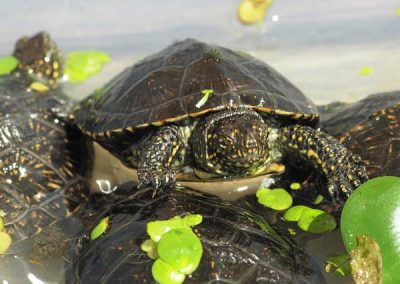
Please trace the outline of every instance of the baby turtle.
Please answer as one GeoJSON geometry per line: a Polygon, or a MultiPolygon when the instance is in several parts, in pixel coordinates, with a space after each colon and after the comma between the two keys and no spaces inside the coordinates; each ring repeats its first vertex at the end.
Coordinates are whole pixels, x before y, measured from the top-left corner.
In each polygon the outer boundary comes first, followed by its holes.
{"type": "MultiPolygon", "coordinates": [[[[68,219],[79,206],[81,202],[87,199],[87,193],[83,179],[77,173],[77,163],[73,154],[73,147],[79,147],[79,138],[70,136],[80,132],[72,133],[62,118],[63,111],[65,116],[65,105],[57,96],[60,90],[52,89],[46,92],[38,92],[31,88],[31,76],[21,75],[28,69],[32,69],[31,75],[36,76],[36,72],[42,72],[43,64],[27,66],[23,62],[37,62],[39,56],[53,56],[42,58],[43,62],[50,63],[54,66],[60,57],[57,49],[52,50],[56,45],[50,39],[47,33],[42,32],[36,35],[29,40],[24,39],[25,45],[22,49],[19,40],[15,53],[21,61],[16,74],[0,77],[0,208],[4,213],[5,231],[12,236],[13,244],[11,248],[7,253],[19,255],[24,254],[34,248],[36,258],[47,258],[56,251],[61,251],[62,241],[52,246],[43,243],[42,236],[48,240],[64,239],[68,236],[61,230],[61,221],[68,219]],[[55,236],[55,232],[59,232],[60,236],[55,236]],[[48,229],[52,233],[45,233],[48,229]],[[60,225],[56,230],[55,225],[60,225]]],[[[55,83],[52,73],[44,72],[42,77],[44,81],[55,83]]]]}
{"type": "Polygon", "coordinates": [[[354,153],[360,155],[365,162],[368,174],[370,178],[385,175],[400,176],[400,167],[397,165],[400,158],[400,91],[392,91],[394,92],[380,93],[371,95],[366,98],[348,106],[342,110],[332,114],[331,117],[323,126],[329,129],[333,125],[340,126],[340,128],[336,128],[340,135],[340,141],[349,149],[354,153]]]}
{"type": "Polygon", "coordinates": [[[358,156],[353,155],[334,138],[313,128],[317,124],[319,116],[316,107],[301,91],[268,65],[247,55],[237,53],[225,48],[190,39],[177,43],[125,70],[104,87],[85,99],[75,108],[73,115],[80,129],[122,160],[126,165],[138,168],[138,174],[141,185],[152,185],[154,193],[173,186],[176,178],[176,171],[188,165],[222,177],[251,176],[267,171],[270,164],[282,161],[285,156],[293,155],[321,171],[327,180],[329,195],[334,200],[344,200],[359,185],[367,179],[364,165],[358,156]]]}
{"type": "Polygon", "coordinates": [[[124,184],[114,193],[131,192],[116,201],[113,194],[105,197],[104,202],[97,202],[98,210],[90,213],[97,218],[88,227],[86,233],[72,249],[70,259],[73,265],[66,274],[66,283],[155,283],[150,270],[153,262],[141,248],[141,244],[148,238],[146,228],[148,221],[163,220],[178,216],[182,217],[189,214],[201,214],[203,218],[202,223],[192,228],[201,241],[203,248],[203,255],[197,270],[186,278],[185,283],[324,283],[323,277],[315,262],[288,238],[271,227],[263,217],[215,197],[186,189],[169,191],[152,199],[152,192],[150,188],[144,188],[133,194],[129,184],[124,184]],[[108,227],[98,239],[90,240],[88,235],[103,217],[108,217],[108,227]],[[106,199],[114,197],[112,201],[106,199]]]}

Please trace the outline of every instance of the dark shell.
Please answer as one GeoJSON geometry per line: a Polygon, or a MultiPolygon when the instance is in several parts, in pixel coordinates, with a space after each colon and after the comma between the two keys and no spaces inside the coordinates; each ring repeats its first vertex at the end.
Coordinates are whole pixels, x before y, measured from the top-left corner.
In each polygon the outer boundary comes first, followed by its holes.
{"type": "Polygon", "coordinates": [[[321,115],[321,128],[332,135],[337,136],[348,131],[357,124],[367,119],[371,115],[379,110],[393,105],[400,102],[400,91],[393,91],[391,92],[379,93],[371,95],[360,101],[350,104],[334,103],[330,105],[319,107],[321,115]],[[337,109],[332,111],[332,108],[337,109]]]}
{"type": "Polygon", "coordinates": [[[365,161],[369,177],[371,178],[384,175],[400,176],[400,168],[399,164],[400,158],[400,103],[396,105],[383,109],[373,114],[366,120],[356,126],[340,137],[340,141],[349,149],[354,153],[357,153],[365,161]]]}
{"type": "Polygon", "coordinates": [[[365,161],[369,177],[371,178],[383,175],[387,175],[400,176],[400,167],[397,165],[400,158],[400,91],[393,91],[395,92],[382,93],[371,95],[364,99],[330,115],[331,118],[327,120],[323,117],[322,127],[332,132],[338,136],[340,135],[340,141],[349,149],[354,153],[359,155],[365,161]]]}
{"type": "Polygon", "coordinates": [[[12,236],[14,244],[37,235],[41,230],[55,223],[68,217],[86,197],[84,182],[76,173],[76,165],[72,153],[70,134],[67,130],[64,122],[57,116],[56,111],[62,111],[63,106],[54,96],[53,91],[46,93],[39,93],[26,89],[26,82],[11,76],[0,78],[0,194],[0,209],[4,211],[5,230],[12,236]]]}
{"type": "Polygon", "coordinates": [[[77,122],[84,131],[90,134],[97,135],[107,132],[146,127],[150,124],[158,126],[168,122],[179,121],[187,117],[195,117],[213,111],[240,106],[250,107],[261,112],[275,113],[313,124],[318,120],[317,110],[313,103],[296,87],[275,70],[266,64],[250,56],[237,53],[225,48],[214,45],[210,45],[191,39],[177,43],[125,70],[103,88],[81,102],[74,114],[77,122]],[[203,106],[197,109],[196,104],[203,98],[203,89],[212,89],[214,92],[203,106]]]}
{"type": "Polygon", "coordinates": [[[73,247],[71,259],[72,263],[71,271],[66,272],[67,283],[155,283],[151,274],[151,267],[153,262],[140,248],[141,243],[148,238],[146,231],[146,224],[150,221],[170,218],[178,215],[182,216],[188,214],[202,214],[203,222],[193,228],[202,241],[204,253],[199,266],[195,272],[186,278],[185,283],[323,283],[324,281],[319,270],[314,266],[312,259],[285,237],[277,233],[263,218],[244,209],[211,196],[204,195],[187,189],[169,191],[161,196],[152,199],[152,190],[144,189],[118,202],[109,210],[105,210],[99,205],[100,213],[91,213],[97,217],[87,231],[88,235],[101,218],[109,216],[109,226],[104,234],[93,242],[83,235],[78,245],[73,247]]]}

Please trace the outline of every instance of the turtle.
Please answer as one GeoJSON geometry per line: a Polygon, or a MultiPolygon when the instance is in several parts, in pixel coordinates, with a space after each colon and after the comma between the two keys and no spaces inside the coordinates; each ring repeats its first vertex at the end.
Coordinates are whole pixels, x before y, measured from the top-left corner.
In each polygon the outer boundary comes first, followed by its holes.
{"type": "Polygon", "coordinates": [[[102,88],[85,98],[72,109],[71,117],[82,131],[130,167],[137,168],[140,186],[150,185],[154,190],[154,195],[174,186],[176,180],[176,172],[188,166],[213,175],[228,178],[240,176],[253,176],[266,171],[272,162],[281,162],[286,156],[295,156],[302,161],[302,166],[311,165],[323,173],[327,181],[327,195],[334,201],[343,201],[359,185],[368,179],[361,159],[346,149],[333,137],[316,129],[319,116],[315,105],[296,87],[270,66],[248,55],[235,52],[223,47],[208,44],[192,39],[187,39],[176,43],[124,70],[102,88]]]}
{"type": "Polygon", "coordinates": [[[323,121],[322,126],[336,135],[343,144],[354,153],[358,154],[365,162],[369,178],[372,178],[384,175],[400,176],[400,169],[397,164],[400,157],[400,90],[374,94],[368,96],[364,99],[349,105],[339,111],[333,112],[323,121]]]}
{"type": "MultiPolygon", "coordinates": [[[[65,247],[64,242],[67,238],[80,232],[72,215],[88,198],[88,190],[86,182],[79,174],[79,156],[82,142],[79,137],[83,137],[73,126],[69,126],[68,121],[65,117],[66,110],[63,99],[59,97],[60,89],[52,88],[45,92],[40,92],[31,87],[36,68],[29,75],[24,73],[26,69],[39,67],[41,71],[43,66],[50,62],[53,67],[60,56],[56,56],[49,58],[42,58],[43,64],[29,67],[21,62],[15,73],[0,78],[0,208],[4,215],[5,231],[12,237],[13,243],[4,257],[0,258],[0,267],[2,277],[8,274],[7,263],[12,262],[19,258],[25,269],[31,259],[35,259],[35,263],[53,257],[59,257],[65,247]]],[[[55,50],[47,50],[47,48],[56,46],[55,43],[48,44],[51,40],[47,32],[40,32],[29,40],[23,39],[26,45],[24,49],[17,43],[16,57],[26,60],[30,55],[36,59],[37,52],[41,54],[57,54],[55,50]],[[34,50],[29,49],[31,45],[35,46],[34,50]],[[36,42],[42,43],[37,47],[36,42]]],[[[55,88],[56,81],[51,72],[46,73],[42,77],[43,82],[51,81],[55,88]]],[[[17,281],[21,275],[15,276],[10,280],[17,281]]]]}
{"type": "Polygon", "coordinates": [[[119,186],[113,195],[103,195],[97,199],[96,208],[83,213],[92,216],[92,221],[78,241],[72,245],[68,258],[71,264],[66,273],[66,283],[155,283],[151,273],[152,259],[139,247],[148,237],[146,230],[147,223],[156,220],[163,220],[178,216],[183,217],[189,214],[201,214],[203,219],[202,223],[192,228],[201,241],[204,252],[198,269],[186,278],[185,283],[325,283],[321,271],[314,260],[305,253],[290,238],[273,227],[262,217],[232,203],[222,200],[217,197],[196,191],[180,188],[152,198],[152,190],[149,186],[133,192],[134,185],[129,182],[119,186]],[[108,217],[108,227],[101,236],[93,240],[89,238],[90,232],[103,217],[108,217]]]}

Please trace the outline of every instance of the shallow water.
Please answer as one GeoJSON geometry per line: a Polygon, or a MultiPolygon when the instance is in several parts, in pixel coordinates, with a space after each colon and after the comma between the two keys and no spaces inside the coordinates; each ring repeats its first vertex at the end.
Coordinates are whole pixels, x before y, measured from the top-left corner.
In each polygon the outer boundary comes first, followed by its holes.
{"type": "MultiPolygon", "coordinates": [[[[286,76],[316,103],[326,103],[337,100],[355,101],[371,93],[399,89],[400,71],[400,18],[394,10],[400,5],[396,0],[376,1],[372,0],[334,1],[301,0],[276,1],[268,12],[266,20],[262,25],[244,26],[237,21],[235,9],[239,1],[222,0],[218,1],[205,0],[201,1],[131,1],[127,0],[109,1],[88,0],[79,2],[42,0],[32,1],[15,0],[2,3],[0,13],[3,28],[0,32],[0,55],[10,53],[16,39],[22,35],[34,34],[39,30],[48,30],[64,52],[72,50],[95,49],[107,52],[112,56],[112,62],[105,66],[103,72],[80,85],[67,86],[66,91],[73,98],[80,99],[127,67],[145,56],[157,51],[176,40],[191,37],[247,52],[265,61],[286,76]],[[359,69],[365,66],[374,67],[374,73],[367,76],[359,76],[359,69]]],[[[307,243],[322,262],[327,252],[325,248],[329,246],[332,251],[343,250],[338,232],[334,232],[307,243]]],[[[27,279],[16,280],[15,275],[21,275],[18,268],[14,271],[1,267],[0,278],[4,283],[26,283],[27,279]]],[[[329,275],[329,283],[344,283],[343,279],[329,275]]],[[[59,277],[50,277],[48,282],[60,281],[59,277]]]]}

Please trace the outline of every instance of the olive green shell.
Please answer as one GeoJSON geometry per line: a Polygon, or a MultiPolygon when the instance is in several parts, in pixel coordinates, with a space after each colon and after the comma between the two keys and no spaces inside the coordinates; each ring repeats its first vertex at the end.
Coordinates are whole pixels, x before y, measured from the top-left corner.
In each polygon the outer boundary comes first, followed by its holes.
{"type": "Polygon", "coordinates": [[[325,283],[315,261],[287,237],[268,224],[264,218],[245,209],[222,200],[216,197],[202,194],[188,189],[174,189],[154,198],[152,196],[152,189],[146,188],[139,191],[126,184],[118,188],[112,195],[101,197],[105,200],[96,203],[98,210],[86,213],[94,218],[79,241],[71,247],[71,255],[67,255],[71,265],[66,274],[66,283],[155,283],[151,273],[153,261],[139,248],[148,237],[146,230],[147,222],[168,219],[178,215],[200,214],[204,217],[202,223],[193,227],[194,231],[201,240],[204,254],[196,271],[186,278],[185,283],[325,283]],[[98,239],[90,240],[87,236],[104,216],[109,216],[108,228],[98,239]],[[120,193],[121,199],[114,200],[120,193]],[[125,190],[125,195],[121,194],[121,190],[125,190]]]}
{"type": "Polygon", "coordinates": [[[228,108],[247,107],[263,112],[276,114],[289,117],[313,125],[318,119],[316,107],[301,91],[275,70],[266,64],[248,55],[237,53],[225,48],[214,45],[210,45],[191,39],[173,44],[160,52],[147,58],[133,66],[126,69],[102,88],[84,100],[77,106],[74,114],[76,121],[82,130],[91,136],[108,135],[112,132],[133,131],[138,128],[144,128],[150,125],[158,126],[170,122],[177,122],[189,117],[196,117],[211,112],[228,108]],[[203,96],[202,91],[208,89],[214,90],[205,104],[199,107],[196,106],[203,96]]]}

